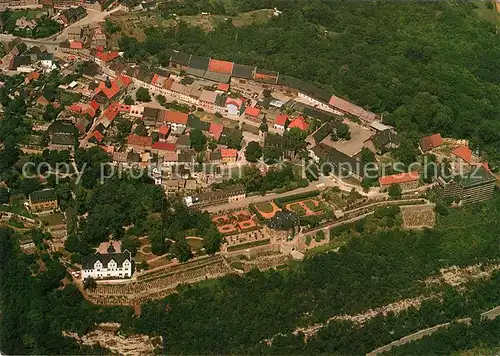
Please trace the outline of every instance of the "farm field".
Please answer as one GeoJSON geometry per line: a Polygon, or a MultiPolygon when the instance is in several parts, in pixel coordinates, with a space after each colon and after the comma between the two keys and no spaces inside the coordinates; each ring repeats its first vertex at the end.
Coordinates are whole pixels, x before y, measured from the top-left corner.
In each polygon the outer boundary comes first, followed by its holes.
{"type": "Polygon", "coordinates": [[[435,222],[435,213],[433,209],[433,206],[429,205],[422,206],[418,205],[419,206],[407,206],[409,207],[401,206],[401,213],[403,220],[403,227],[408,229],[415,228],[430,228],[434,226],[435,222]]]}

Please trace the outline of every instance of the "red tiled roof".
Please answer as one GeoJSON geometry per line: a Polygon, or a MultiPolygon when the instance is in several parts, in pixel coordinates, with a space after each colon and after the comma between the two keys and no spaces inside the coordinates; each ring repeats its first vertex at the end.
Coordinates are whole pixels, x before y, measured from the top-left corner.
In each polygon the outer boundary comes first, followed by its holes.
{"type": "Polygon", "coordinates": [[[118,114],[120,108],[120,104],[118,102],[114,102],[110,104],[103,113],[103,117],[105,117],[110,122],[114,120],[118,114]]]}
{"type": "Polygon", "coordinates": [[[164,89],[170,90],[172,86],[172,85],[174,82],[173,80],[169,78],[170,79],[165,80],[163,84],[163,88],[166,88],[164,89]]]}
{"type": "Polygon", "coordinates": [[[33,80],[38,80],[40,76],[40,73],[36,72],[32,72],[28,74],[25,79],[26,80],[29,82],[31,82],[33,80]]]}
{"type": "Polygon", "coordinates": [[[95,89],[95,93],[98,94],[102,91],[107,98],[107,99],[111,99],[116,95],[117,95],[121,88],[117,85],[116,81],[112,81],[114,82],[111,82],[111,86],[109,89],[106,85],[105,82],[100,82],[99,86],[95,89]]]}
{"type": "Polygon", "coordinates": [[[188,114],[186,113],[179,112],[175,111],[167,111],[165,115],[164,120],[166,122],[181,124],[186,125],[187,123],[188,118],[188,114]]]}
{"type": "Polygon", "coordinates": [[[208,70],[212,72],[214,72],[226,74],[231,74],[232,72],[233,66],[233,62],[223,61],[221,60],[211,59],[209,63],[208,70]]]}
{"type": "Polygon", "coordinates": [[[222,158],[229,157],[237,157],[237,155],[238,151],[235,149],[221,149],[220,152],[221,152],[221,156],[222,158]]]}
{"type": "Polygon", "coordinates": [[[420,175],[418,171],[411,171],[413,172],[405,173],[401,173],[393,175],[385,176],[379,178],[379,181],[380,185],[385,185],[398,184],[410,182],[415,181],[420,179],[420,175]]]}
{"type": "Polygon", "coordinates": [[[116,51],[111,51],[105,52],[99,51],[97,52],[96,53],[96,57],[101,60],[105,62],[107,62],[111,61],[115,59],[119,56],[119,53],[116,51]]]}
{"type": "Polygon", "coordinates": [[[74,103],[68,107],[68,109],[74,112],[80,113],[81,111],[82,113],[82,108],[78,103],[74,103]]]}
{"type": "Polygon", "coordinates": [[[224,126],[221,124],[211,122],[209,130],[209,133],[214,136],[215,140],[219,140],[223,130],[224,126]]]}
{"type": "Polygon", "coordinates": [[[73,49],[83,49],[83,43],[78,41],[71,41],[70,44],[70,48],[73,49]]]}
{"type": "Polygon", "coordinates": [[[421,147],[424,152],[434,148],[440,146],[443,142],[441,135],[439,133],[424,137],[420,140],[420,145],[421,147]]]}
{"type": "Polygon", "coordinates": [[[281,126],[285,126],[286,123],[288,119],[288,115],[284,114],[279,114],[275,119],[274,124],[277,125],[281,126]]]}
{"type": "Polygon", "coordinates": [[[99,105],[95,99],[91,101],[89,105],[90,105],[91,108],[95,111],[97,111],[99,109],[99,105]]]}
{"type": "Polygon", "coordinates": [[[116,78],[115,80],[116,84],[120,86],[121,87],[127,87],[132,83],[132,79],[129,77],[122,74],[119,74],[116,78]]]}
{"type": "Polygon", "coordinates": [[[102,149],[107,153],[110,154],[114,153],[115,149],[116,148],[112,145],[101,145],[103,146],[98,146],[102,149]]]}
{"type": "Polygon", "coordinates": [[[163,135],[167,135],[170,131],[170,127],[166,125],[162,125],[158,130],[159,133],[163,135]]]}
{"type": "Polygon", "coordinates": [[[358,117],[362,120],[368,122],[373,122],[376,118],[376,114],[373,113],[345,100],[335,96],[333,94],[329,101],[329,105],[334,107],[340,110],[358,117]]]}
{"type": "Polygon", "coordinates": [[[261,110],[259,108],[253,107],[247,107],[245,110],[245,114],[250,116],[257,117],[259,116],[261,110]]]}
{"type": "Polygon", "coordinates": [[[162,142],[158,141],[154,143],[153,143],[151,147],[152,149],[156,149],[158,150],[175,152],[177,149],[177,148],[176,144],[167,142],[162,142]]]}
{"type": "Polygon", "coordinates": [[[152,137],[150,136],[141,136],[132,134],[128,136],[128,140],[127,141],[129,145],[133,145],[147,147],[151,147],[152,143],[152,137]]]}
{"type": "Polygon", "coordinates": [[[89,139],[94,138],[96,139],[98,143],[101,143],[104,137],[100,132],[96,130],[97,131],[92,132],[92,133],[89,138],[89,139]]]}
{"type": "Polygon", "coordinates": [[[309,127],[309,124],[305,121],[304,117],[300,116],[291,121],[288,127],[289,129],[294,128],[298,128],[302,130],[303,131],[307,131],[309,127]]]}
{"type": "Polygon", "coordinates": [[[468,147],[464,146],[459,146],[453,150],[452,153],[453,154],[459,158],[467,162],[467,163],[471,163],[472,159],[472,152],[468,147]]]}
{"type": "Polygon", "coordinates": [[[275,75],[260,73],[255,73],[254,77],[255,79],[268,80],[274,80],[278,77],[275,75]]]}
{"type": "Polygon", "coordinates": [[[37,99],[37,103],[43,105],[48,105],[49,103],[49,102],[43,95],[41,96],[37,99]]]}
{"type": "Polygon", "coordinates": [[[491,173],[491,170],[490,170],[488,162],[483,162],[481,165],[489,172],[491,173]]]}
{"type": "Polygon", "coordinates": [[[217,89],[225,92],[229,91],[230,85],[226,83],[219,83],[217,89]]]}
{"type": "Polygon", "coordinates": [[[159,75],[158,74],[154,74],[153,79],[152,77],[151,84],[154,85],[155,85],[159,78],[159,75]]]}

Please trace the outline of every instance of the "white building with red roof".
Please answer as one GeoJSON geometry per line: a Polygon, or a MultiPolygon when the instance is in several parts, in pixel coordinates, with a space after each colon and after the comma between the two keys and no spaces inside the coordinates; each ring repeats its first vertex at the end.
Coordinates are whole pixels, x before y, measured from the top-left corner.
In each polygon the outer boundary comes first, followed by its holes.
{"type": "Polygon", "coordinates": [[[238,151],[235,149],[220,149],[221,157],[222,162],[227,163],[235,163],[238,157],[238,151]]]}
{"type": "Polygon", "coordinates": [[[284,131],[285,129],[286,123],[288,122],[289,118],[287,114],[280,113],[276,118],[275,118],[273,126],[276,130],[284,131]]]}
{"type": "Polygon", "coordinates": [[[165,114],[164,118],[164,122],[170,125],[172,129],[172,130],[176,131],[179,128],[185,128],[187,124],[188,116],[188,115],[189,114],[180,112],[168,110],[165,114]]]}

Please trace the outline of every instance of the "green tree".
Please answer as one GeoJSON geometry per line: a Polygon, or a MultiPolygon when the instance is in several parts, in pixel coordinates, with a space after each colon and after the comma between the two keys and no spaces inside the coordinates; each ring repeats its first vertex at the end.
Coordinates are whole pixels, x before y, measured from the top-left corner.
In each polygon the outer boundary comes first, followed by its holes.
{"type": "Polygon", "coordinates": [[[263,178],[261,173],[259,169],[255,167],[251,166],[244,166],[242,171],[242,175],[241,179],[245,187],[247,192],[252,192],[259,191],[263,183],[263,178]]]}
{"type": "Polygon", "coordinates": [[[127,95],[124,97],[124,101],[125,105],[133,105],[135,103],[133,98],[129,95],[127,95]]]}
{"type": "Polygon", "coordinates": [[[190,247],[185,237],[182,237],[173,244],[170,250],[174,255],[177,258],[182,262],[185,262],[192,258],[193,255],[190,247]]]}
{"type": "Polygon", "coordinates": [[[402,193],[402,190],[400,185],[398,184],[391,184],[388,189],[388,193],[390,197],[395,198],[400,198],[402,193]]]}
{"type": "Polygon", "coordinates": [[[250,141],[245,149],[245,157],[247,161],[252,162],[257,162],[262,156],[262,151],[261,147],[259,143],[255,141],[250,141]]]}
{"type": "Polygon", "coordinates": [[[211,226],[211,227],[205,230],[204,233],[204,239],[203,243],[205,250],[208,254],[213,254],[219,251],[222,240],[222,236],[218,230],[215,226],[211,226]]]}
{"type": "Polygon", "coordinates": [[[265,146],[263,150],[263,158],[265,163],[268,164],[274,164],[278,163],[282,160],[283,156],[283,153],[281,149],[274,147],[269,146],[265,146]]]}
{"type": "Polygon", "coordinates": [[[191,148],[193,148],[196,152],[200,152],[205,150],[207,139],[206,137],[200,129],[193,129],[190,133],[191,148]]]}
{"type": "Polygon", "coordinates": [[[161,105],[164,106],[166,104],[166,100],[165,96],[161,95],[157,95],[156,97],[156,101],[161,105]]]}
{"type": "Polygon", "coordinates": [[[136,100],[142,102],[149,102],[152,100],[148,89],[143,87],[141,87],[137,89],[136,94],[136,100]]]}
{"type": "Polygon", "coordinates": [[[443,202],[439,202],[435,205],[434,209],[437,214],[445,216],[448,215],[449,211],[447,206],[443,202]]]}
{"type": "Polygon", "coordinates": [[[139,247],[141,245],[139,240],[140,239],[136,238],[127,237],[122,240],[122,250],[127,250],[131,252],[132,256],[135,256],[139,247]]]}
{"type": "Polygon", "coordinates": [[[37,178],[24,178],[23,180],[22,178],[20,185],[20,189],[25,196],[27,197],[32,193],[41,189],[42,185],[39,179],[37,178]]]}
{"type": "Polygon", "coordinates": [[[373,162],[375,162],[375,156],[373,152],[367,148],[365,147],[363,147],[361,151],[361,162],[365,164],[373,162]]]}

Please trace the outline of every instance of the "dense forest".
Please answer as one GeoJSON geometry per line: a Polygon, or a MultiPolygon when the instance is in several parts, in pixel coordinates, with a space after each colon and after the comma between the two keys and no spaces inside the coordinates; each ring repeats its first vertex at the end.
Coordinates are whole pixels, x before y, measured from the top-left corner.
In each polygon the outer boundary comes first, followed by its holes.
{"type": "Polygon", "coordinates": [[[144,42],[139,43],[133,38],[123,36],[119,43],[128,58],[138,60],[155,58],[161,65],[168,62],[167,46],[191,53],[255,65],[308,81],[328,91],[347,98],[378,113],[385,113],[384,120],[394,124],[414,142],[419,135],[440,132],[444,135],[471,139],[473,147],[486,154],[489,160],[496,163],[500,162],[500,77],[497,69],[500,65],[500,46],[495,26],[481,19],[473,12],[474,4],[470,2],[357,2],[334,0],[269,0],[257,1],[239,0],[231,3],[239,11],[278,7],[283,13],[264,24],[236,27],[229,23],[220,23],[214,31],[206,33],[196,27],[191,27],[181,22],[174,30],[150,29],[144,42]]]}
{"type": "Polygon", "coordinates": [[[434,354],[447,355],[459,353],[478,354],[497,354],[500,350],[500,318],[493,320],[482,320],[474,319],[472,325],[460,324],[455,324],[448,328],[435,333],[422,339],[391,350],[390,354],[397,355],[418,355],[416,354],[425,355],[434,354]]]}

